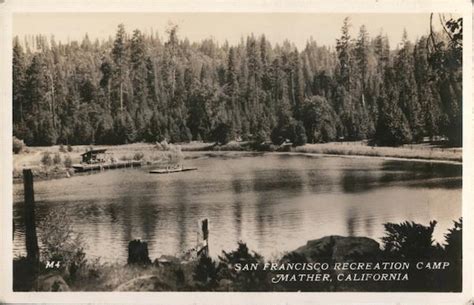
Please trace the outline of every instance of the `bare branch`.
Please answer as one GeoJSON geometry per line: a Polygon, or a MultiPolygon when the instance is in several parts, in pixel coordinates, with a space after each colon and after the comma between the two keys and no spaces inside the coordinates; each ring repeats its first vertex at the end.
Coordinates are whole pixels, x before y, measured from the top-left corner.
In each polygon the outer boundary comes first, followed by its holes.
{"type": "Polygon", "coordinates": [[[441,25],[444,31],[447,35],[449,37],[450,41],[453,41],[453,38],[451,34],[447,29],[446,26],[446,22],[443,15],[443,18],[441,13],[440,15],[439,13],[439,17],[441,25]]]}

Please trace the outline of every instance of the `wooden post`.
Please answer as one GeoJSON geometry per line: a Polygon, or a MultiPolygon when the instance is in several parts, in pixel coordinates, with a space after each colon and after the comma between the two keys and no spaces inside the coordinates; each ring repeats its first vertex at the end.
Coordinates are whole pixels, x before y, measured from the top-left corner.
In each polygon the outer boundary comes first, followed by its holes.
{"type": "Polygon", "coordinates": [[[202,229],[203,239],[207,241],[208,239],[209,232],[208,225],[208,219],[204,219],[202,222],[202,226],[201,224],[202,229]]]}
{"type": "Polygon", "coordinates": [[[202,254],[206,256],[209,256],[209,245],[208,240],[209,234],[208,219],[207,218],[203,220],[202,220],[201,224],[202,236],[204,244],[204,246],[202,250],[202,254]]]}
{"type": "Polygon", "coordinates": [[[25,213],[25,239],[27,254],[27,259],[31,262],[35,263],[39,262],[39,250],[36,231],[35,214],[35,202],[34,198],[33,175],[31,169],[24,169],[23,172],[24,187],[25,213]]]}

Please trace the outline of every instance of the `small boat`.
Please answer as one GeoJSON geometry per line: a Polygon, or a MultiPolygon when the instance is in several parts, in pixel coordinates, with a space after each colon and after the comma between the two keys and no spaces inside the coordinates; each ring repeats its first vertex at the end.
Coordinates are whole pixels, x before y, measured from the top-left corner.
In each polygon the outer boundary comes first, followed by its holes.
{"type": "Polygon", "coordinates": [[[181,168],[157,169],[149,171],[149,173],[156,174],[166,174],[180,172],[182,172],[196,170],[198,169],[195,167],[187,168],[183,168],[179,167],[181,168]]]}

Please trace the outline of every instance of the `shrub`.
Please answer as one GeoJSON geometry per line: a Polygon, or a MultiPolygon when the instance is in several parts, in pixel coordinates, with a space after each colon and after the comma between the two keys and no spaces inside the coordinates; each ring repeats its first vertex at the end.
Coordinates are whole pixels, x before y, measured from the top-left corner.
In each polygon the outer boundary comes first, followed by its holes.
{"type": "Polygon", "coordinates": [[[440,282],[445,282],[450,289],[450,291],[461,291],[462,285],[462,267],[463,263],[462,256],[462,218],[457,221],[454,221],[454,228],[448,229],[448,233],[444,235],[446,239],[445,250],[445,254],[446,258],[450,263],[450,267],[444,279],[440,278],[440,282]]]}
{"type": "Polygon", "coordinates": [[[174,275],[176,278],[176,285],[177,287],[181,287],[185,285],[186,281],[186,278],[183,269],[180,267],[179,267],[173,271],[174,275]]]}
{"type": "Polygon", "coordinates": [[[51,166],[53,163],[53,159],[52,161],[51,154],[48,152],[44,152],[41,159],[41,163],[45,166],[51,166]]]}
{"type": "Polygon", "coordinates": [[[339,123],[339,118],[325,97],[317,95],[307,99],[303,105],[302,116],[302,121],[308,136],[308,140],[312,143],[334,141],[337,137],[337,131],[339,123]]]}
{"type": "Polygon", "coordinates": [[[69,143],[67,146],[67,151],[69,152],[73,152],[73,148],[69,143]]]}
{"type": "Polygon", "coordinates": [[[301,146],[306,144],[307,140],[306,132],[303,124],[299,121],[297,121],[294,126],[294,138],[293,142],[294,146],[301,146]]]}
{"type": "Polygon", "coordinates": [[[291,120],[288,122],[283,123],[285,124],[280,124],[275,127],[272,131],[270,136],[271,140],[275,145],[279,145],[283,144],[287,140],[293,143],[293,146],[301,146],[307,143],[307,139],[306,132],[303,124],[301,121],[291,120]]]}
{"type": "Polygon", "coordinates": [[[63,269],[63,270],[68,272],[71,278],[74,278],[76,271],[86,263],[82,237],[74,231],[73,226],[72,218],[67,209],[63,206],[52,210],[47,214],[39,224],[39,227],[42,233],[40,236],[42,246],[41,251],[41,257],[43,261],[60,261],[60,265],[63,269]]]}
{"type": "Polygon", "coordinates": [[[212,132],[212,138],[216,143],[217,144],[224,145],[228,143],[230,141],[231,137],[232,131],[231,127],[227,124],[223,123],[219,123],[216,127],[212,132]]]}
{"type": "Polygon", "coordinates": [[[124,155],[120,157],[120,160],[125,161],[129,161],[133,159],[134,158],[130,155],[124,155]]]}
{"type": "Polygon", "coordinates": [[[133,157],[134,160],[138,161],[143,159],[144,155],[142,152],[136,152],[133,157]]]}
{"type": "Polygon", "coordinates": [[[65,153],[66,151],[66,150],[63,144],[60,144],[59,148],[59,152],[65,153]]]}
{"type": "Polygon", "coordinates": [[[70,156],[68,155],[67,155],[64,160],[64,166],[67,168],[71,168],[72,166],[72,160],[70,156]]]}
{"type": "Polygon", "coordinates": [[[454,227],[449,229],[447,234],[445,234],[446,243],[445,247],[446,253],[449,258],[458,259],[460,260],[462,257],[462,219],[461,217],[458,221],[454,221],[454,227]]]}
{"type": "Polygon", "coordinates": [[[13,152],[14,154],[18,154],[24,149],[25,145],[23,141],[15,137],[13,137],[13,152]]]}
{"type": "Polygon", "coordinates": [[[56,165],[61,163],[61,157],[59,153],[56,153],[54,154],[53,163],[56,165]]]}
{"type": "Polygon", "coordinates": [[[228,252],[222,251],[222,256],[218,256],[221,262],[219,265],[219,278],[228,279],[232,281],[234,286],[234,289],[238,291],[265,291],[271,288],[267,277],[269,272],[263,270],[263,267],[258,270],[242,271],[238,271],[234,269],[234,265],[238,263],[243,264],[259,264],[261,267],[264,263],[264,260],[262,256],[255,252],[252,254],[245,243],[239,241],[238,248],[234,251],[228,252]]]}
{"type": "Polygon", "coordinates": [[[221,146],[213,146],[213,150],[222,151],[240,151],[245,150],[239,142],[230,142],[226,144],[221,146]]]}
{"type": "Polygon", "coordinates": [[[400,258],[410,259],[411,258],[416,259],[427,258],[431,257],[436,249],[433,244],[434,242],[432,235],[437,222],[432,220],[428,226],[424,226],[413,222],[408,222],[408,221],[400,224],[388,223],[384,224],[386,235],[382,239],[384,246],[385,252],[390,255],[400,258]]]}
{"type": "Polygon", "coordinates": [[[211,290],[217,286],[217,277],[218,271],[216,263],[209,257],[205,256],[206,255],[201,255],[198,262],[193,271],[193,280],[196,281],[196,285],[199,290],[207,291],[211,290]]]}

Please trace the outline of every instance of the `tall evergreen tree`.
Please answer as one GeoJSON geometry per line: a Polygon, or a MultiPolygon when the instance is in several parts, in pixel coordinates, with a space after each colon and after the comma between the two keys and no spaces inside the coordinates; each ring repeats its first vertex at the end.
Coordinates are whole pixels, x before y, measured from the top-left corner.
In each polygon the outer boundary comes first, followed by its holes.
{"type": "Polygon", "coordinates": [[[413,45],[407,40],[407,32],[404,31],[402,39],[401,47],[396,56],[394,62],[394,70],[396,75],[398,91],[399,91],[397,103],[405,115],[408,121],[413,138],[416,141],[420,141],[424,133],[424,128],[421,116],[421,110],[416,91],[416,84],[414,70],[413,45]]]}

